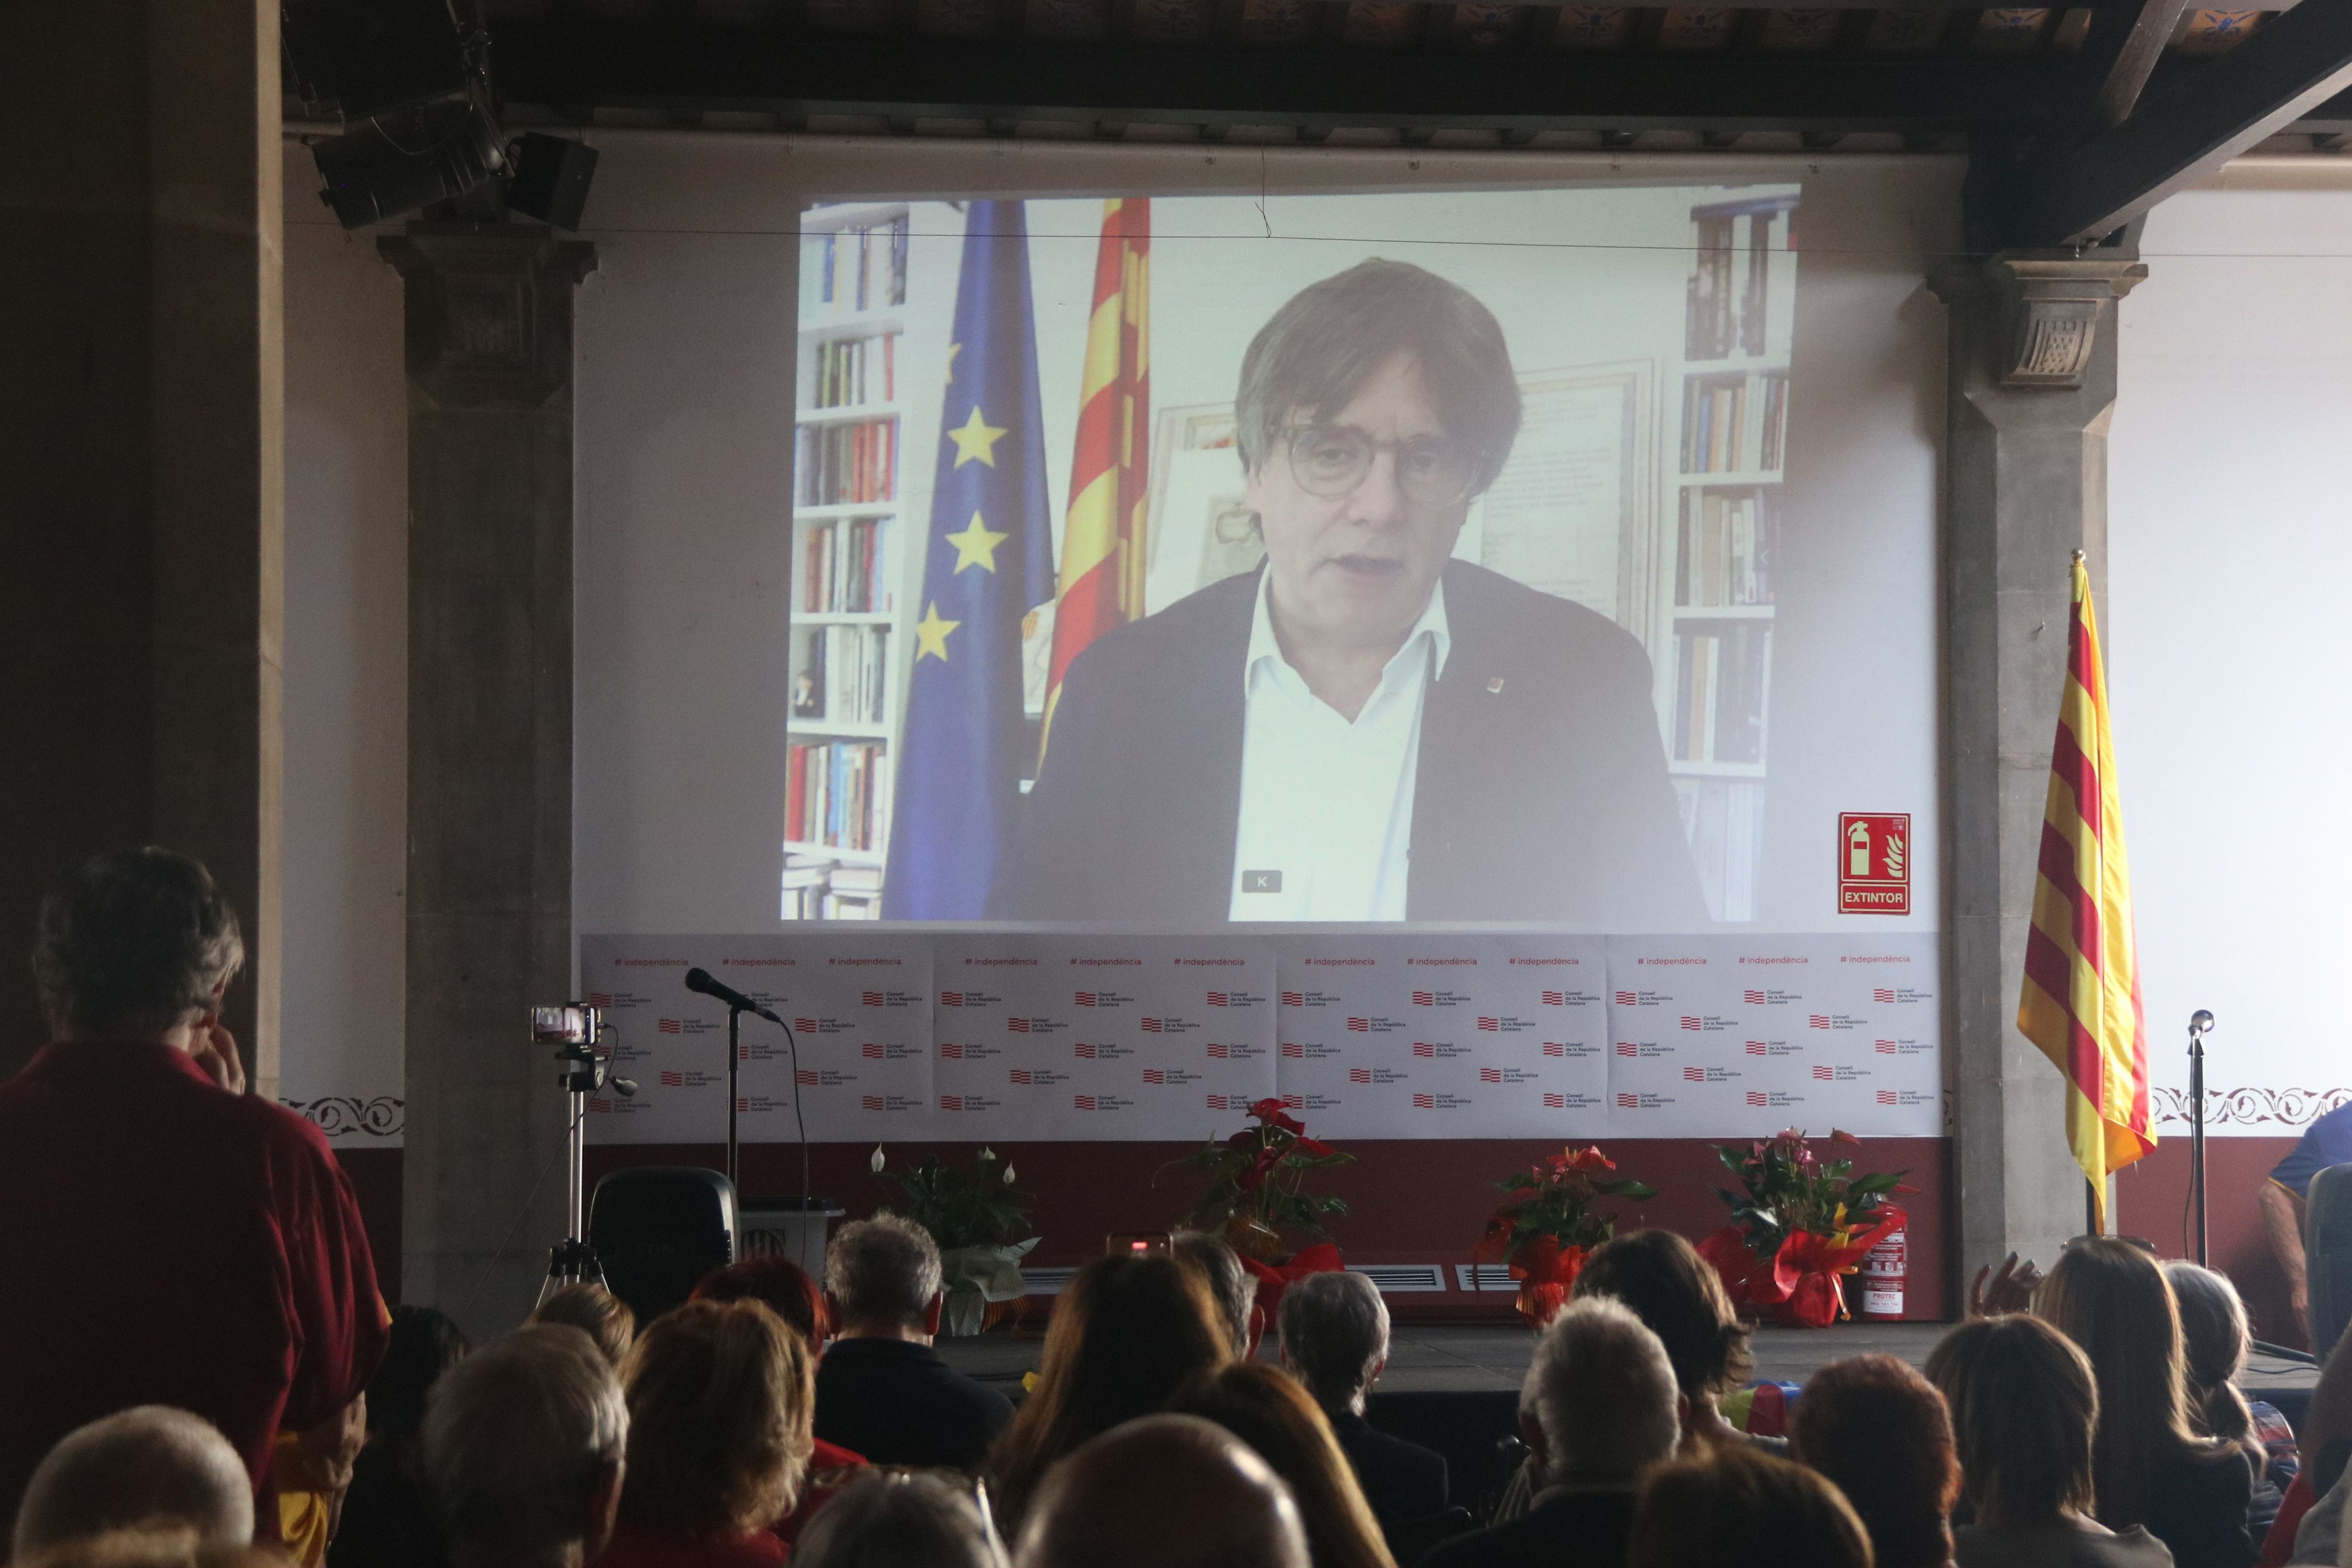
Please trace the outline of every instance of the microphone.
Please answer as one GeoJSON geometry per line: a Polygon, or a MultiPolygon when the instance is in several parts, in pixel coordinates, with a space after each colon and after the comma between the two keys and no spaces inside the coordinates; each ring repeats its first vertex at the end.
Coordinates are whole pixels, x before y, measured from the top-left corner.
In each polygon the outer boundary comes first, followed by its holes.
{"type": "Polygon", "coordinates": [[[2210,1031],[2215,1026],[2214,1015],[2207,1010],[2200,1009],[2194,1013],[2189,1022],[2189,1030],[2193,1036],[2200,1036],[2210,1031]]]}
{"type": "Polygon", "coordinates": [[[688,990],[714,997],[739,1010],[748,1012],[782,1026],[783,1021],[772,1010],[713,977],[707,970],[698,967],[689,969],[684,977],[684,984],[688,990]]]}

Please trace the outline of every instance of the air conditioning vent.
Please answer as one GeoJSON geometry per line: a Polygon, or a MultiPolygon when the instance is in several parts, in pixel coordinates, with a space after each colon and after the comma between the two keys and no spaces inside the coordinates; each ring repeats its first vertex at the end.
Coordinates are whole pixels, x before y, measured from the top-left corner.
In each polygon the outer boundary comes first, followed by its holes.
{"type": "Polygon", "coordinates": [[[1483,1292],[1496,1291],[1516,1293],[1519,1284],[1510,1277],[1508,1266],[1504,1264],[1455,1265],[1460,1289],[1465,1292],[1483,1292]]]}
{"type": "Polygon", "coordinates": [[[1073,1267],[1051,1268],[1031,1267],[1021,1270],[1028,1294],[1032,1296],[1053,1296],[1060,1293],[1078,1270],[1073,1267]]]}
{"type": "Polygon", "coordinates": [[[1438,1264],[1349,1266],[1347,1270],[1370,1278],[1381,1293],[1444,1293],[1446,1289],[1443,1266],[1438,1264]]]}

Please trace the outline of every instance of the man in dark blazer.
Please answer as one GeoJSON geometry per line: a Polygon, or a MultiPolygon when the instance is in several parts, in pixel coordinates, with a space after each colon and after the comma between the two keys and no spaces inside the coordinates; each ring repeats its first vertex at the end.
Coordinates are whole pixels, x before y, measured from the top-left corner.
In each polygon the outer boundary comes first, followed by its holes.
{"type": "Polygon", "coordinates": [[[1637,640],[1596,612],[1451,557],[1472,500],[1501,472],[1521,419],[1517,380],[1494,316],[1459,287],[1404,263],[1373,259],[1301,291],[1269,321],[1244,357],[1235,437],[1267,559],[1258,571],[1215,584],[1088,647],[1048,700],[1048,751],[989,903],[992,918],[1055,921],[1281,920],[1531,921],[1626,931],[1687,929],[1706,920],[1659,734],[1648,659],[1637,640]]]}
{"type": "Polygon", "coordinates": [[[1385,1368],[1390,1341],[1390,1317],[1374,1284],[1364,1275],[1338,1270],[1307,1275],[1285,1289],[1276,1312],[1281,1361],[1321,1407],[1374,1514],[1396,1548],[1402,1539],[1400,1528],[1432,1520],[1448,1506],[1448,1465],[1442,1454],[1372,1427],[1364,1415],[1371,1386],[1385,1368]]]}

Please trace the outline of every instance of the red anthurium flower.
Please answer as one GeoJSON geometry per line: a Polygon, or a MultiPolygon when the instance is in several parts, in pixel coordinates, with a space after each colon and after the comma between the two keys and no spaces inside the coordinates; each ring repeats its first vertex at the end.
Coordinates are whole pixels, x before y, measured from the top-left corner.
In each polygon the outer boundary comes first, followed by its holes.
{"type": "Polygon", "coordinates": [[[1248,1113],[1255,1119],[1271,1121],[1285,1112],[1284,1102],[1279,1098],[1268,1097],[1250,1105],[1248,1113]]]}
{"type": "Polygon", "coordinates": [[[1605,1170],[1612,1171],[1617,1168],[1615,1163],[1605,1156],[1597,1146],[1589,1146],[1581,1151],[1570,1151],[1564,1156],[1567,1169],[1577,1172],[1605,1170]]]}

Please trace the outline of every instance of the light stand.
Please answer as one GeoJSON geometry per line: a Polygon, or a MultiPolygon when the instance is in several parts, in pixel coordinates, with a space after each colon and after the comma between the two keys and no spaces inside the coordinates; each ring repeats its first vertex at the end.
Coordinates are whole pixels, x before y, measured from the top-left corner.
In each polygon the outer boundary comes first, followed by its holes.
{"type": "Polygon", "coordinates": [[[2206,1116],[2204,1078],[2204,1037],[2215,1026],[2212,1013],[2199,1009],[2189,1023],[2189,1087],[2191,1133],[2191,1186],[2194,1213],[2194,1258],[2200,1267],[2208,1265],[2208,1210],[2206,1168],[2206,1116]]]}
{"type": "MultiPolygon", "coordinates": [[[[740,1194],[738,1111],[739,1108],[738,1079],[740,1051],[739,1041],[740,1021],[743,1007],[730,1004],[728,1016],[726,1176],[740,1194]]],[[[795,1083],[795,1097],[799,1093],[795,1083]]]]}
{"type": "Polygon", "coordinates": [[[601,1264],[585,1237],[584,1121],[589,1095],[607,1087],[624,1097],[633,1096],[636,1086],[631,1079],[611,1077],[609,1058],[598,1057],[594,1047],[603,1025],[601,1009],[575,1004],[559,1007],[533,1007],[532,1021],[534,1041],[557,1045],[555,1058],[562,1069],[556,1081],[567,1093],[566,1238],[551,1248],[549,1270],[539,1299],[542,1301],[565,1286],[579,1283],[604,1284],[601,1264]]]}

